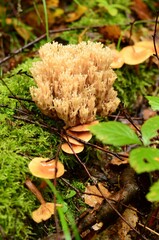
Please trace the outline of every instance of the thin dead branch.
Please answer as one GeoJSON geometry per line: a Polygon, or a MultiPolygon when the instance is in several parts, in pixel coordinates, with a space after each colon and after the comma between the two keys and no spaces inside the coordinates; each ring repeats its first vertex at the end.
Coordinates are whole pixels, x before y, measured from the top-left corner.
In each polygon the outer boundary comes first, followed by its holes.
{"type": "Polygon", "coordinates": [[[157,34],[157,29],[159,14],[159,10],[157,13],[155,24],[154,32],[153,37],[152,35],[154,46],[155,52],[154,56],[158,59],[159,62],[159,56],[157,50],[156,44],[157,34]]]}

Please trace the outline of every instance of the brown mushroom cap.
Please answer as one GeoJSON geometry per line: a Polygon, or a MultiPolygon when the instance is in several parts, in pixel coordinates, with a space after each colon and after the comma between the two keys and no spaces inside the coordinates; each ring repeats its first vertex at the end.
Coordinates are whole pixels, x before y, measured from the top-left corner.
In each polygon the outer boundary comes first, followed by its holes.
{"type": "Polygon", "coordinates": [[[90,123],[76,126],[68,129],[69,130],[75,132],[80,132],[89,131],[89,128],[87,127],[100,123],[98,122],[100,121],[96,120],[90,123]]]}
{"type": "Polygon", "coordinates": [[[54,179],[56,175],[57,178],[63,175],[64,173],[64,165],[59,161],[53,160],[49,160],[49,158],[43,158],[37,157],[33,159],[32,160],[28,165],[29,169],[34,176],[47,179],[54,179]]]}
{"type": "Polygon", "coordinates": [[[54,207],[55,209],[54,203],[45,203],[43,204],[36,210],[32,212],[32,217],[35,222],[39,223],[44,220],[45,221],[50,218],[53,213],[54,215],[54,207]]]}
{"type": "Polygon", "coordinates": [[[82,152],[84,148],[84,145],[80,145],[82,146],[78,145],[71,144],[71,145],[74,151],[74,152],[72,150],[68,144],[67,143],[63,143],[61,147],[64,152],[71,154],[78,153],[82,152]]]}
{"type": "Polygon", "coordinates": [[[142,47],[133,45],[134,46],[128,46],[123,48],[120,52],[121,56],[124,58],[124,62],[129,65],[136,65],[141,63],[148,59],[153,53],[151,49],[146,49],[142,47]]]}
{"type": "MultiPolygon", "coordinates": [[[[67,132],[65,133],[67,133],[75,137],[87,142],[92,138],[92,133],[88,132],[90,131],[76,132],[70,131],[70,129],[65,131],[67,132]]],[[[77,144],[77,145],[81,145],[82,144],[77,144]]],[[[78,141],[76,142],[78,143],[78,141]]]]}
{"type": "Polygon", "coordinates": [[[110,50],[112,51],[113,58],[113,62],[111,64],[111,68],[114,68],[112,69],[117,68],[121,68],[122,67],[124,63],[124,59],[121,55],[120,52],[115,49],[110,50]]]}
{"type": "MultiPolygon", "coordinates": [[[[36,210],[32,212],[32,217],[35,222],[40,223],[41,221],[45,221],[51,217],[51,215],[55,214],[54,213],[55,205],[54,203],[45,202],[47,203],[44,203],[36,210]]],[[[57,207],[58,206],[62,206],[61,204],[56,204],[57,207]]]]}
{"type": "MultiPolygon", "coordinates": [[[[145,41],[140,41],[135,43],[135,46],[142,47],[140,48],[150,49],[154,55],[155,52],[154,45],[153,41],[143,40],[145,41]]],[[[159,50],[159,45],[156,44],[157,49],[159,50]]]]}
{"type": "MultiPolygon", "coordinates": [[[[70,142],[72,144],[82,146],[84,145],[73,138],[65,135],[63,135],[63,136],[65,140],[70,142]]],[[[72,132],[68,130],[65,132],[67,133],[74,136],[80,138],[77,136],[75,136],[79,133],[72,132]]]]}

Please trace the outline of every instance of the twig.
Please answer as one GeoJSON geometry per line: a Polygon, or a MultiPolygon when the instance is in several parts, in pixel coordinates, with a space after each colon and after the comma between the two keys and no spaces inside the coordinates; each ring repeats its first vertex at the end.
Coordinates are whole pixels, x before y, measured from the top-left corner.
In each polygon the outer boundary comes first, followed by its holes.
{"type": "Polygon", "coordinates": [[[134,22],[130,22],[130,35],[128,41],[130,45],[132,45],[131,42],[131,40],[133,32],[133,28],[135,24],[135,21],[137,20],[132,21],[134,22]]]}
{"type": "MultiPolygon", "coordinates": [[[[0,65],[1,65],[10,59],[14,56],[22,52],[26,49],[32,46],[40,41],[46,37],[46,33],[42,35],[34,40],[35,41],[30,42],[22,47],[16,50],[15,52],[11,53],[7,56],[1,60],[0,61],[0,65]]],[[[55,30],[50,30],[49,33],[50,34],[58,33],[63,32],[77,30],[81,30],[87,28],[84,26],[80,27],[77,27],[67,28],[55,30]]],[[[88,28],[95,28],[102,27],[103,25],[101,26],[91,26],[88,28]]]]}
{"type": "Polygon", "coordinates": [[[91,175],[86,166],[81,160],[75,152],[71,144],[68,139],[68,136],[66,136],[67,138],[67,142],[73,153],[78,161],[83,167],[91,180],[94,182],[94,179],[91,175]]]}
{"type": "Polygon", "coordinates": [[[155,24],[154,34],[152,35],[154,46],[155,53],[154,55],[159,61],[159,56],[157,50],[156,44],[157,32],[157,27],[159,15],[159,10],[157,13],[155,24]]]}
{"type": "Polygon", "coordinates": [[[99,146],[89,142],[87,142],[68,133],[65,133],[66,137],[68,137],[68,136],[78,141],[79,142],[92,147],[93,148],[95,148],[102,151],[114,156],[118,158],[122,161],[123,160],[122,157],[126,158],[128,157],[122,154],[115,153],[111,151],[105,149],[99,146]]]}
{"type": "Polygon", "coordinates": [[[21,97],[15,96],[17,97],[13,96],[8,96],[8,98],[14,99],[22,101],[30,102],[34,103],[34,101],[30,99],[26,99],[21,97]]]}
{"type": "Polygon", "coordinates": [[[158,233],[150,228],[146,226],[142,225],[144,224],[138,223],[138,225],[149,231],[154,234],[158,236],[159,236],[159,233],[158,233]]]}
{"type": "Polygon", "coordinates": [[[46,203],[41,193],[37,188],[32,182],[29,178],[27,180],[26,178],[25,184],[32,193],[34,194],[41,204],[42,204],[46,203]]]}
{"type": "Polygon", "coordinates": [[[30,112],[25,106],[25,104],[24,106],[20,99],[17,98],[15,94],[14,96],[14,93],[12,91],[1,77],[0,79],[4,85],[5,85],[8,90],[17,101],[18,99],[18,101],[23,109],[24,109],[28,112],[30,112]]]}

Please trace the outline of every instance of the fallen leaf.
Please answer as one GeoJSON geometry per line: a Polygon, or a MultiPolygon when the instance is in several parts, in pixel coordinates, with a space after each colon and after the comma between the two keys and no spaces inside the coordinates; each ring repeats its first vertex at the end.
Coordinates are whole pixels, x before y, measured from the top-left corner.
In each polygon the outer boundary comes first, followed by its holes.
{"type": "Polygon", "coordinates": [[[112,40],[110,41],[115,41],[115,42],[119,40],[121,34],[121,30],[119,26],[115,25],[108,25],[106,26],[100,27],[99,29],[99,33],[101,33],[105,39],[112,40]]]}
{"type": "Polygon", "coordinates": [[[111,161],[111,164],[115,165],[119,165],[117,166],[124,164],[128,164],[128,160],[127,156],[128,158],[128,153],[118,153],[126,156],[124,157],[126,158],[122,157],[122,160],[117,157],[114,156],[111,161]]]}
{"type": "Polygon", "coordinates": [[[92,228],[95,232],[96,231],[100,230],[102,228],[103,224],[104,223],[100,222],[95,224],[92,226],[92,228]]]}
{"type": "MultiPolygon", "coordinates": [[[[35,9],[34,9],[26,14],[24,20],[28,25],[33,27],[35,31],[40,31],[38,30],[45,31],[45,16],[44,11],[43,4],[37,4],[36,8],[36,12],[35,9]]],[[[48,7],[47,8],[48,21],[49,27],[51,26],[63,15],[64,11],[64,10],[60,8],[56,8],[48,7]]]]}
{"type": "Polygon", "coordinates": [[[132,4],[131,9],[137,14],[138,18],[142,20],[151,19],[152,17],[150,12],[146,4],[147,3],[145,3],[141,0],[134,0],[132,4]]]}
{"type": "Polygon", "coordinates": [[[29,26],[28,26],[19,20],[15,18],[8,18],[7,17],[6,22],[9,25],[13,25],[13,26],[16,31],[24,40],[28,41],[30,39],[31,33],[32,28],[29,26]]]}
{"type": "Polygon", "coordinates": [[[66,22],[72,22],[77,20],[87,11],[87,7],[83,5],[78,5],[78,6],[75,12],[69,13],[67,15],[65,19],[66,22]]]}
{"type": "Polygon", "coordinates": [[[126,222],[125,222],[121,219],[119,220],[118,231],[118,235],[120,240],[129,240],[129,239],[131,240],[131,238],[129,234],[130,229],[131,231],[130,225],[129,227],[127,223],[129,223],[134,229],[136,226],[136,224],[138,220],[138,217],[136,211],[132,209],[126,209],[123,214],[124,215],[122,215],[126,222]]]}
{"type": "Polygon", "coordinates": [[[110,196],[110,192],[104,187],[102,183],[98,183],[98,186],[100,190],[99,192],[98,188],[94,185],[89,185],[86,187],[84,197],[85,203],[92,207],[94,207],[98,204],[100,205],[104,199],[104,197],[107,198],[110,196]],[[101,193],[102,191],[102,195],[101,193]]]}
{"type": "Polygon", "coordinates": [[[156,115],[156,111],[154,111],[150,108],[146,108],[148,109],[144,109],[142,113],[143,115],[143,119],[146,120],[147,120],[152,117],[156,115]]]}
{"type": "Polygon", "coordinates": [[[46,4],[48,8],[54,8],[59,6],[59,0],[46,0],[46,4]]]}

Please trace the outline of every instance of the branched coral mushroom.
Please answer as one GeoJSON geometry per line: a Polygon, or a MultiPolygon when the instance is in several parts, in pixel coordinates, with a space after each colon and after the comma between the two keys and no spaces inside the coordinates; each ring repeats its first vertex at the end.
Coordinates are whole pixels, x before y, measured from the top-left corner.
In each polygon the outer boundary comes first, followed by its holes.
{"type": "Polygon", "coordinates": [[[120,100],[117,97],[117,93],[112,86],[116,78],[116,76],[110,66],[112,61],[111,50],[100,43],[87,42],[82,42],[76,45],[68,45],[64,46],[55,42],[52,43],[48,43],[42,46],[39,51],[41,61],[35,62],[31,68],[31,72],[38,87],[33,87],[30,89],[32,98],[44,114],[54,118],[58,117],[63,120],[68,127],[91,122],[94,120],[96,115],[106,116],[116,110],[120,100]]]}

